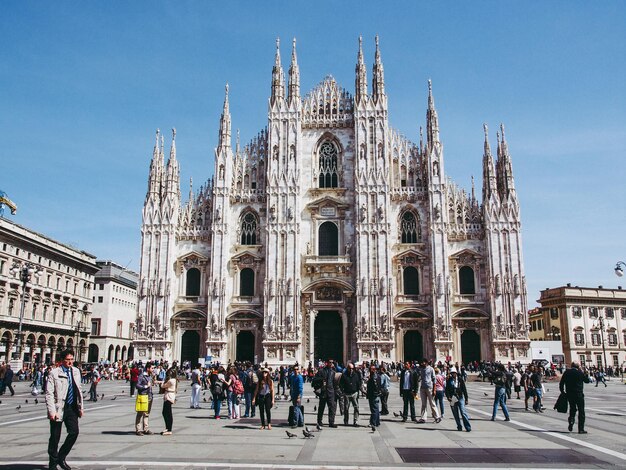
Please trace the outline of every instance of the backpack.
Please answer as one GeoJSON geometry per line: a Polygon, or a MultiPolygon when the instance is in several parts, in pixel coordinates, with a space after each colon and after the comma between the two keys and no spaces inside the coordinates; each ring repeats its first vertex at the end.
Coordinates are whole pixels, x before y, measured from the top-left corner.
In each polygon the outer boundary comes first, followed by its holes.
{"type": "Polygon", "coordinates": [[[242,395],[244,392],[244,388],[242,383],[240,379],[236,377],[235,376],[233,383],[233,392],[237,395],[242,395]]]}
{"type": "Polygon", "coordinates": [[[212,391],[215,395],[219,397],[223,395],[224,390],[223,387],[223,383],[222,381],[218,379],[213,385],[212,391]]]}

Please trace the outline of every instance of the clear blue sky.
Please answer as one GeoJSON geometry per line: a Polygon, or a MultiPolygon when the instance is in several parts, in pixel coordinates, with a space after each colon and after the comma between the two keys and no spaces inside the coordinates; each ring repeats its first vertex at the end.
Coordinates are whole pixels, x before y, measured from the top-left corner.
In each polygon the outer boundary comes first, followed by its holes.
{"type": "Polygon", "coordinates": [[[390,109],[390,124],[415,141],[425,118],[428,78],[432,79],[444,147],[446,172],[460,185],[470,189],[470,176],[475,175],[477,189],[481,188],[482,122],[490,124],[493,147],[497,125],[504,121],[521,203],[526,271],[531,308],[541,289],[565,284],[616,287],[620,280],[612,272],[615,261],[625,259],[626,109],[626,1],[489,2],[388,2],[372,1],[198,2],[122,1],[92,2],[36,2],[3,1],[0,8],[0,186],[20,207],[11,220],[104,258],[138,269],[141,214],[155,129],[176,127],[183,195],[187,194],[190,175],[196,188],[211,175],[225,81],[229,82],[233,130],[240,128],[243,144],[265,126],[275,38],[281,36],[283,63],[289,61],[291,37],[297,37],[302,89],[305,93],[329,73],[352,92],[358,35],[362,34],[370,78],[375,35],[379,33],[390,109]]]}

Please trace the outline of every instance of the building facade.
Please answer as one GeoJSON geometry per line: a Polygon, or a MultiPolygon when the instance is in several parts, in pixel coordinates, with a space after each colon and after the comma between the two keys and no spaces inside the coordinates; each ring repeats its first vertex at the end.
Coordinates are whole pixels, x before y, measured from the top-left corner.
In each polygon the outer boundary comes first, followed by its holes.
{"type": "Polygon", "coordinates": [[[543,290],[539,300],[541,307],[532,317],[539,324],[540,320],[543,328],[536,333],[543,332],[543,340],[561,340],[566,363],[577,360],[586,365],[602,367],[604,364],[615,367],[625,364],[626,360],[626,292],[621,287],[614,289],[579,287],[569,285],[543,290]]]}
{"type": "Polygon", "coordinates": [[[394,360],[428,358],[462,360],[525,360],[528,353],[527,299],[522,250],[520,211],[504,129],[498,132],[496,158],[492,154],[486,128],[482,162],[483,178],[482,199],[461,189],[446,177],[439,122],[429,81],[425,129],[415,144],[390,126],[382,59],[377,37],[371,88],[359,40],[353,96],[328,75],[307,96],[301,96],[299,71],[294,40],[286,84],[277,43],[266,126],[246,145],[232,147],[228,86],[226,92],[215,154],[215,175],[195,193],[190,187],[188,201],[182,202],[174,132],[166,164],[163,138],[158,131],[151,161],[142,224],[142,246],[136,340],[137,358],[191,359],[208,356],[221,361],[248,359],[274,364],[312,361],[330,357],[340,360],[394,360]]]}
{"type": "Polygon", "coordinates": [[[89,329],[92,306],[92,287],[97,269],[95,256],[58,242],[0,217],[0,361],[9,359],[16,348],[22,298],[24,294],[24,310],[22,332],[22,362],[27,363],[51,363],[57,359],[64,348],[74,348],[76,360],[85,360],[89,342],[89,329]],[[10,271],[15,264],[21,266],[32,265],[42,273],[38,276],[32,275],[24,291],[23,282],[10,271]]]}
{"type": "Polygon", "coordinates": [[[139,275],[125,268],[110,261],[96,261],[99,270],[95,276],[95,280],[93,300],[93,310],[90,327],[90,340],[88,362],[99,362],[103,361],[114,362],[133,359],[134,353],[132,342],[135,326],[137,303],[137,287],[139,275]]]}

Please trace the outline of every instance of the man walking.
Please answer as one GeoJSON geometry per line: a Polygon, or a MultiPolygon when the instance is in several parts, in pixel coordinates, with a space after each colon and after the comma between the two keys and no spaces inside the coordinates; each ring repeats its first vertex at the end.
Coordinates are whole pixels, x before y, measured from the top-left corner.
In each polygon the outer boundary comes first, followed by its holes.
{"type": "Polygon", "coordinates": [[[76,441],[79,434],[78,418],[83,417],[83,400],[80,386],[81,382],[81,374],[79,369],[73,366],[74,356],[70,350],[66,350],[61,353],[61,365],[51,370],[47,378],[46,391],[46,400],[47,412],[50,423],[50,435],[48,447],[49,461],[49,470],[55,470],[59,466],[64,470],[72,470],[66,462],[66,458],[76,441]],[[63,422],[65,424],[67,435],[63,445],[58,449],[63,422]]]}
{"type": "Polygon", "coordinates": [[[196,368],[192,371],[191,376],[191,389],[190,408],[194,409],[198,409],[200,407],[199,403],[201,387],[201,364],[197,364],[196,368]]]}
{"type": "Polygon", "coordinates": [[[583,389],[585,383],[590,383],[591,380],[587,374],[583,373],[580,369],[580,362],[574,361],[571,366],[571,368],[566,370],[562,376],[559,385],[560,393],[566,393],[569,406],[568,429],[571,433],[575,422],[576,414],[578,410],[578,434],[584,434],[588,432],[584,430],[585,418],[585,413],[584,406],[585,406],[583,389]]]}
{"type": "Polygon", "coordinates": [[[94,364],[91,368],[91,383],[89,393],[90,393],[90,397],[89,401],[97,402],[97,386],[100,380],[100,375],[96,366],[94,364]]]}
{"type": "Polygon", "coordinates": [[[400,375],[400,395],[403,400],[403,410],[402,421],[407,422],[408,409],[410,406],[411,420],[416,423],[415,401],[415,397],[417,393],[418,385],[418,376],[416,371],[412,369],[411,364],[408,360],[403,370],[400,375]]]}
{"type": "Polygon", "coordinates": [[[130,397],[134,396],[139,375],[139,369],[136,363],[134,363],[130,371],[130,397]]]}
{"type": "Polygon", "coordinates": [[[429,365],[425,359],[422,358],[420,372],[420,396],[422,401],[421,408],[421,417],[418,423],[425,423],[427,415],[427,404],[430,408],[432,416],[436,423],[442,422],[438,410],[434,402],[434,398],[436,394],[435,387],[435,383],[436,379],[434,369],[429,365]]]}
{"type": "Polygon", "coordinates": [[[465,406],[468,402],[468,397],[465,382],[462,378],[458,376],[457,370],[454,366],[450,368],[450,376],[446,383],[445,394],[450,403],[452,411],[457,427],[457,431],[462,431],[461,418],[464,426],[467,432],[471,432],[471,427],[465,406]]]}
{"type": "Polygon", "coordinates": [[[149,416],[153,400],[152,385],[152,375],[153,367],[152,363],[148,362],[145,367],[143,373],[139,375],[136,387],[138,395],[148,395],[148,411],[137,411],[136,414],[135,427],[137,436],[150,435],[154,433],[149,430],[149,416]]]}
{"type": "Polygon", "coordinates": [[[510,421],[508,410],[506,403],[506,393],[505,389],[506,377],[503,364],[499,364],[494,372],[492,377],[495,388],[494,400],[491,421],[495,421],[498,406],[500,406],[505,416],[505,421],[510,421]]]}
{"type": "Polygon", "coordinates": [[[8,388],[11,394],[11,396],[14,396],[15,392],[12,386],[12,382],[14,377],[14,373],[12,369],[10,364],[6,364],[6,369],[4,374],[4,378],[2,388],[0,395],[2,395],[5,393],[5,389],[8,388]]]}
{"type": "Polygon", "coordinates": [[[374,431],[375,428],[380,426],[380,411],[379,407],[380,403],[380,397],[382,393],[382,385],[380,376],[377,371],[376,366],[372,364],[370,367],[370,372],[366,389],[366,395],[369,403],[370,413],[370,426],[374,431]]]}
{"type": "Polygon", "coordinates": [[[304,426],[304,419],[301,408],[303,393],[304,381],[303,377],[300,373],[299,365],[297,364],[293,367],[293,371],[289,379],[289,384],[290,396],[293,408],[293,421],[289,424],[293,427],[297,426],[301,427],[304,426]]]}
{"type": "Polygon", "coordinates": [[[362,384],[362,379],[360,373],[355,370],[354,362],[349,362],[347,368],[340,378],[339,387],[342,392],[344,425],[348,426],[349,418],[349,411],[350,405],[352,405],[353,411],[353,426],[358,428],[359,412],[359,395],[362,384]]]}
{"type": "Polygon", "coordinates": [[[322,422],[326,405],[328,406],[328,414],[329,426],[333,428],[338,426],[334,423],[337,403],[336,405],[335,376],[335,372],[332,366],[332,361],[327,359],[325,367],[320,369],[317,375],[320,380],[321,389],[320,389],[317,422],[318,427],[322,427],[322,422]]]}

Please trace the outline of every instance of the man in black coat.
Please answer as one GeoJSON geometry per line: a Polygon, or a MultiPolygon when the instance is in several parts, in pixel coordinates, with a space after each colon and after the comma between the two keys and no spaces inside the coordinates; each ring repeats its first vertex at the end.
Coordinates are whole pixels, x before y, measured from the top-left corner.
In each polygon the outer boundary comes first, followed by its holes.
{"type": "Polygon", "coordinates": [[[403,370],[400,375],[400,380],[399,384],[400,394],[403,400],[403,410],[402,421],[406,422],[407,420],[408,409],[410,405],[411,419],[413,422],[417,422],[415,408],[415,397],[417,394],[419,381],[417,372],[412,368],[411,363],[407,361],[403,370]]]}
{"type": "Polygon", "coordinates": [[[567,429],[571,432],[575,423],[576,413],[578,410],[578,434],[585,434],[588,432],[584,430],[585,419],[584,402],[584,392],[583,394],[584,383],[592,382],[588,375],[580,370],[580,362],[574,361],[571,368],[566,370],[562,376],[559,385],[560,393],[566,393],[570,409],[568,421],[569,425],[567,429]]]}
{"type": "Polygon", "coordinates": [[[328,412],[329,426],[335,428],[338,426],[334,423],[337,403],[336,402],[335,377],[335,370],[333,369],[331,360],[327,360],[325,366],[318,371],[317,377],[321,378],[321,387],[319,391],[319,400],[317,420],[317,424],[321,427],[326,405],[328,406],[328,412]]]}

